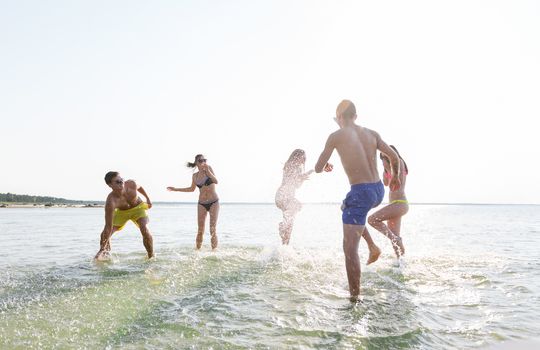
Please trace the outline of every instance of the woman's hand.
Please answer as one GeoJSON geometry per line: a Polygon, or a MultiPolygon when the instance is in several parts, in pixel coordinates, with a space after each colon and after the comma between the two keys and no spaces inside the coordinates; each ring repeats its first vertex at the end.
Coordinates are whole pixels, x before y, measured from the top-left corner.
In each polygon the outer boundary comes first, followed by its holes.
{"type": "Polygon", "coordinates": [[[401,182],[398,175],[394,176],[393,175],[391,181],[390,179],[389,187],[391,191],[398,191],[401,186],[401,182]]]}
{"type": "Polygon", "coordinates": [[[167,187],[167,190],[170,191],[176,191],[176,188],[174,187],[167,187]]]}

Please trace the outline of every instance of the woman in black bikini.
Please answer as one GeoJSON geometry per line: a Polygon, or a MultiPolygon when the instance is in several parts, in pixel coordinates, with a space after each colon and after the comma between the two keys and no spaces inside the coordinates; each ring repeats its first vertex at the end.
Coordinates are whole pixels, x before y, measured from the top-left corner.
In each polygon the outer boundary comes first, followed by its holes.
{"type": "Polygon", "coordinates": [[[198,230],[196,240],[196,248],[200,249],[202,244],[205,227],[206,214],[210,212],[210,225],[211,243],[212,249],[216,249],[218,244],[216,226],[220,208],[219,201],[215,188],[218,181],[214,174],[212,167],[207,164],[206,160],[202,154],[196,155],[194,163],[188,162],[186,167],[193,168],[197,167],[198,171],[193,174],[191,187],[182,188],[166,187],[168,191],[193,192],[197,186],[200,191],[198,206],[198,230]]]}

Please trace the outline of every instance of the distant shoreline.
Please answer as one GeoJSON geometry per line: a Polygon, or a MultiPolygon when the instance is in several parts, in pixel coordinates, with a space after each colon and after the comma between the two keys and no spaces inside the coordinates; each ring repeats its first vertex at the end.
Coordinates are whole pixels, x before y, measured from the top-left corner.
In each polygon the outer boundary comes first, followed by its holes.
{"type": "MultiPolygon", "coordinates": [[[[104,202],[88,202],[80,203],[38,203],[16,202],[0,202],[0,209],[7,208],[104,208],[104,202]]],[[[489,203],[409,203],[413,206],[417,205],[422,206],[426,205],[437,206],[540,206],[540,204],[529,204],[525,203],[521,204],[489,203]]],[[[274,202],[221,202],[221,204],[228,205],[274,205],[274,202]]],[[[196,205],[198,202],[153,202],[153,204],[166,206],[171,205],[196,205]]],[[[334,205],[339,206],[341,202],[305,202],[304,205],[334,205]]],[[[387,202],[383,202],[382,205],[387,205],[387,202]]]]}
{"type": "Polygon", "coordinates": [[[0,202],[0,208],[100,208],[104,207],[104,204],[92,203],[79,204],[65,203],[30,203],[8,202],[0,202]]]}

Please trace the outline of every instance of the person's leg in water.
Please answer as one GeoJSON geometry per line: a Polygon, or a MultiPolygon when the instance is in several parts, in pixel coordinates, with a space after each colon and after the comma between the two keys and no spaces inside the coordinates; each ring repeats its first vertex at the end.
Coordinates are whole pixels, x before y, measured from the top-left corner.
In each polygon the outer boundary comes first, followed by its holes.
{"type": "Polygon", "coordinates": [[[408,210],[408,205],[404,203],[394,203],[386,206],[368,217],[368,223],[391,240],[394,249],[398,258],[405,254],[405,249],[400,236],[396,234],[383,222],[389,220],[399,218],[404,215],[405,215],[408,210]]]}
{"type": "Polygon", "coordinates": [[[345,261],[351,301],[356,301],[360,293],[360,286],[361,270],[358,252],[358,247],[362,232],[364,231],[365,225],[359,225],[343,224],[343,249],[345,257],[345,261]]]}
{"type": "Polygon", "coordinates": [[[289,243],[291,232],[292,234],[292,229],[294,221],[294,214],[292,210],[287,209],[283,211],[283,220],[279,225],[280,236],[282,240],[282,244],[285,245],[289,243]]]}
{"type": "Polygon", "coordinates": [[[367,261],[367,265],[368,265],[378,260],[379,257],[381,253],[380,249],[374,242],[366,227],[365,226],[362,235],[364,238],[368,246],[369,252],[369,257],[367,261]]]}
{"type": "Polygon", "coordinates": [[[290,212],[288,206],[290,202],[291,201],[286,201],[282,199],[277,204],[278,208],[282,210],[282,215],[283,219],[279,224],[279,233],[280,237],[282,240],[282,244],[285,244],[286,239],[288,231],[289,231],[288,228],[290,224],[290,212]]]}
{"type": "Polygon", "coordinates": [[[294,223],[295,215],[300,211],[301,207],[301,203],[293,197],[285,206],[285,210],[283,210],[283,222],[279,225],[280,231],[280,235],[282,239],[282,244],[287,245],[289,244],[292,231],[294,223]]]}
{"type": "MultiPolygon", "coordinates": [[[[402,246],[404,247],[402,238],[400,234],[402,216],[398,216],[400,217],[390,219],[387,221],[387,225],[389,228],[395,235],[400,237],[402,246]]],[[[396,256],[398,256],[398,251],[397,251],[395,246],[394,245],[394,249],[396,253],[396,256]]]]}
{"type": "Polygon", "coordinates": [[[153,257],[154,257],[153,246],[153,238],[148,227],[149,218],[148,217],[144,217],[137,220],[138,225],[143,238],[143,243],[147,253],[149,259],[153,257]]]}
{"type": "MultiPolygon", "coordinates": [[[[364,225],[364,231],[363,229],[362,236],[364,237],[368,247],[369,251],[369,257],[367,263],[368,265],[378,260],[379,257],[381,253],[380,249],[374,242],[366,227],[364,225]]],[[[342,212],[345,208],[345,204],[343,202],[341,206],[341,210],[342,212]]]]}
{"type": "Polygon", "coordinates": [[[279,234],[282,240],[282,242],[285,235],[286,230],[286,226],[285,228],[287,216],[286,218],[286,204],[282,199],[278,200],[276,200],[276,205],[282,212],[283,220],[279,223],[278,228],[279,226],[279,234]]]}
{"type": "Polygon", "coordinates": [[[220,206],[219,202],[220,201],[216,202],[211,206],[209,211],[210,215],[210,225],[211,245],[212,249],[216,249],[218,245],[217,229],[216,229],[219,213],[220,206]]]}
{"type": "Polygon", "coordinates": [[[198,229],[196,239],[196,249],[198,250],[202,247],[203,237],[205,229],[205,223],[207,215],[207,211],[205,207],[203,205],[199,204],[198,205],[198,211],[197,209],[198,217],[198,229]]]}

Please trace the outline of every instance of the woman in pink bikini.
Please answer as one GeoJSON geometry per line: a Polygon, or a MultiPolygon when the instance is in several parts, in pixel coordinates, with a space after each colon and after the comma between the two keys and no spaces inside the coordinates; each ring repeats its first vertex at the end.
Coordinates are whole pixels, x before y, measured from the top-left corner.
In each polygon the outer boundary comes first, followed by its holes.
{"type": "MultiPolygon", "coordinates": [[[[392,145],[389,146],[398,154],[400,161],[400,175],[401,187],[397,190],[390,190],[389,195],[389,204],[368,217],[368,223],[383,234],[389,230],[400,238],[393,246],[397,257],[404,255],[405,251],[400,234],[401,224],[401,218],[409,211],[409,205],[405,194],[406,178],[408,174],[408,167],[396,148],[392,145]],[[387,220],[387,224],[383,223],[387,220]]],[[[389,159],[385,154],[381,153],[380,158],[383,164],[384,169],[383,174],[383,183],[387,187],[391,179],[391,168],[389,159]]]]}
{"type": "Polygon", "coordinates": [[[198,230],[196,240],[196,248],[200,249],[202,244],[206,218],[208,212],[210,215],[210,227],[211,243],[212,249],[216,249],[218,245],[218,241],[216,229],[220,206],[218,197],[215,188],[218,181],[211,166],[208,165],[206,160],[202,154],[198,154],[195,158],[194,163],[188,162],[186,167],[193,168],[197,167],[198,171],[193,174],[192,179],[192,183],[190,187],[183,188],[167,187],[168,191],[189,192],[193,192],[197,186],[200,191],[198,206],[198,230]]]}
{"type": "Polygon", "coordinates": [[[313,171],[304,172],[304,168],[306,159],[305,151],[301,149],[296,149],[291,154],[283,168],[283,177],[281,186],[278,189],[276,193],[275,202],[277,207],[282,210],[283,220],[279,225],[279,233],[282,240],[282,244],[288,245],[292,231],[295,215],[301,209],[302,205],[295,197],[296,189],[300,187],[305,180],[309,179],[309,176],[313,171]]]}

